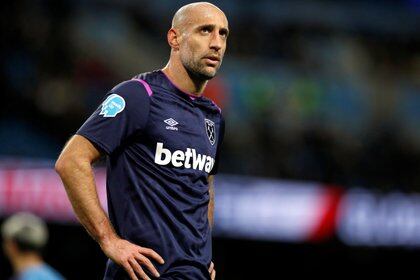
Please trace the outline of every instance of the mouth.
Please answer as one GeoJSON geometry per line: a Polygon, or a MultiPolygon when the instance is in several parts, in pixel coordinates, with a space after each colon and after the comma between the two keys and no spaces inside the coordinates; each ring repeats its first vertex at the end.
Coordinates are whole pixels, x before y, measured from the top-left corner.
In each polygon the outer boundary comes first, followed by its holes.
{"type": "Polygon", "coordinates": [[[208,55],[210,56],[206,56],[205,58],[216,61],[220,61],[220,60],[219,56],[213,55],[208,55]]]}
{"type": "Polygon", "coordinates": [[[203,58],[207,61],[208,64],[212,65],[216,65],[220,62],[220,58],[217,56],[207,56],[203,58]]]}

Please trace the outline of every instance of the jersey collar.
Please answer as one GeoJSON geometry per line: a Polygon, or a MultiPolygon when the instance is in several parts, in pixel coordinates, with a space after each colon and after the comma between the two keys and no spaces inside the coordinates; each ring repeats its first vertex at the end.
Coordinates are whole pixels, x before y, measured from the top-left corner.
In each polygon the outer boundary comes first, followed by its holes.
{"type": "Polygon", "coordinates": [[[197,96],[193,94],[186,92],[182,90],[173,83],[170,79],[162,70],[158,70],[158,71],[163,77],[164,84],[166,88],[173,92],[174,92],[179,95],[192,101],[204,98],[201,96],[197,96]]]}
{"type": "Polygon", "coordinates": [[[162,86],[166,89],[174,93],[188,101],[197,106],[202,107],[207,110],[213,111],[217,112],[217,111],[221,112],[220,108],[211,100],[202,95],[201,96],[197,96],[190,93],[184,91],[177,87],[162,70],[158,70],[157,72],[162,76],[161,83],[162,86]]]}

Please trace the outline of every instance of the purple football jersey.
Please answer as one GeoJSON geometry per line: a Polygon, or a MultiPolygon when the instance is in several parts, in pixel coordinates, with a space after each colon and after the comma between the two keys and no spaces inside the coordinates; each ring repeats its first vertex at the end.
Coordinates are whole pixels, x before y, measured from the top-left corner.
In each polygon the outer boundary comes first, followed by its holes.
{"type": "MultiPolygon", "coordinates": [[[[209,99],[203,96],[197,97],[182,91],[176,87],[162,71],[157,71],[141,74],[116,86],[107,94],[102,103],[77,132],[86,138],[107,155],[107,192],[109,217],[119,236],[141,246],[153,249],[164,258],[166,264],[162,265],[153,262],[161,275],[161,279],[210,279],[208,268],[212,259],[211,232],[208,219],[209,190],[207,180],[208,175],[217,173],[221,145],[224,133],[224,121],[220,109],[209,99]]],[[[128,274],[109,259],[104,279],[128,279],[128,274]]]]}

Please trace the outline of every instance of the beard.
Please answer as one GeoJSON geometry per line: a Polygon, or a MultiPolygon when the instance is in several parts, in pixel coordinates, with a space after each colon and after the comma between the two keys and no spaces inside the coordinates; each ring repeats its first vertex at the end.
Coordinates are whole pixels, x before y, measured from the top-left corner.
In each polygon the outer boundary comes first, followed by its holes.
{"type": "Polygon", "coordinates": [[[222,61],[220,61],[216,68],[215,66],[214,71],[206,69],[207,65],[200,59],[196,61],[195,61],[191,59],[186,61],[182,61],[184,67],[188,73],[191,78],[195,80],[199,80],[206,81],[211,79],[215,77],[219,68],[220,68],[221,62],[222,61]]]}

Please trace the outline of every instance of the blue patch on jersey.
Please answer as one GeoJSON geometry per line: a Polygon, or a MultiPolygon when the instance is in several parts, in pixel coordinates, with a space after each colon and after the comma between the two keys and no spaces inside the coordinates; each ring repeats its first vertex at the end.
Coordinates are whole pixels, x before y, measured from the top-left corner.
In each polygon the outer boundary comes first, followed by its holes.
{"type": "Polygon", "coordinates": [[[114,117],[119,113],[124,110],[125,106],[125,102],[124,98],[117,94],[111,94],[102,104],[102,108],[100,113],[99,114],[99,115],[103,115],[103,117],[114,117]]]}

